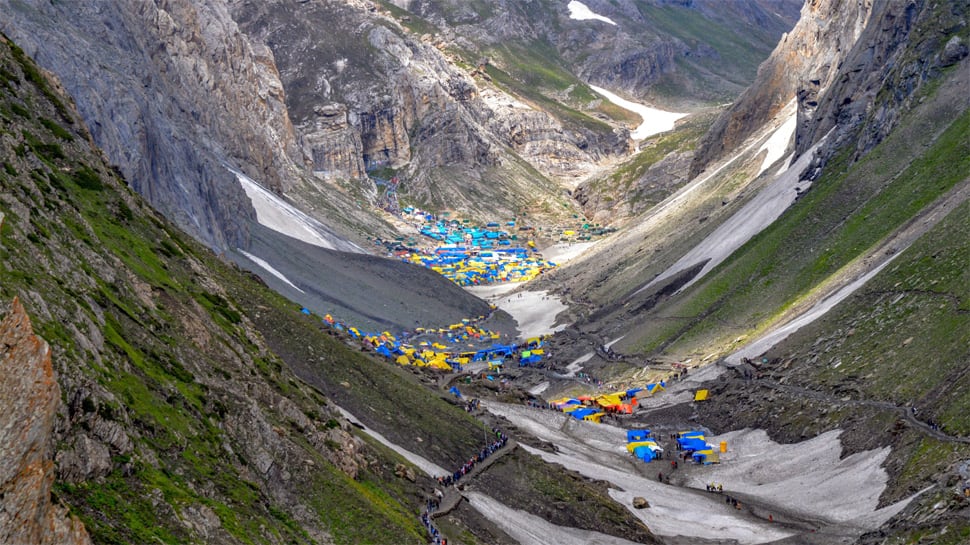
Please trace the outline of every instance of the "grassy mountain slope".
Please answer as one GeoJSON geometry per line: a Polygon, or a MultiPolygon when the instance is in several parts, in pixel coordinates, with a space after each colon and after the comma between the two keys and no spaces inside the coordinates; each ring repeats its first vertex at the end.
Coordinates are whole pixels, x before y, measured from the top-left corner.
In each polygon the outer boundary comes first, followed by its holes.
{"type": "Polygon", "coordinates": [[[219,262],[213,255],[153,213],[107,169],[68,104],[18,48],[0,43],[2,139],[2,207],[5,217],[0,248],[0,298],[22,297],[39,333],[50,342],[65,399],[59,424],[57,497],[83,519],[96,543],[165,542],[253,543],[272,542],[312,543],[332,539],[338,542],[423,542],[422,531],[413,511],[415,487],[393,476],[394,458],[353,438],[320,393],[295,379],[217,282],[213,270],[250,286],[252,300],[286,306],[242,273],[219,262]]]}
{"type": "MultiPolygon", "coordinates": [[[[428,538],[417,516],[432,481],[420,475],[413,482],[398,475],[402,457],[350,425],[333,406],[335,402],[389,439],[445,467],[456,467],[482,446],[482,424],[425,386],[429,378],[361,353],[359,346],[323,331],[317,318],[307,316],[253,275],[223,261],[152,211],[103,161],[69,101],[21,50],[2,38],[0,52],[0,300],[20,296],[38,333],[50,342],[57,379],[64,396],[57,417],[55,502],[63,503],[84,522],[95,543],[425,543],[428,538]]],[[[466,517],[473,529],[456,528],[467,544],[488,542],[474,530],[485,523],[475,511],[466,517]]],[[[619,535],[635,520],[628,514],[602,531],[619,535]]],[[[555,479],[559,469],[540,463],[534,471],[547,481],[555,479]]],[[[582,482],[566,486],[568,495],[591,494],[582,482]]],[[[595,500],[623,513],[602,489],[595,500]]],[[[543,491],[533,487],[534,502],[547,504],[543,491]]]]}
{"type": "Polygon", "coordinates": [[[959,83],[954,77],[942,92],[931,91],[925,103],[909,114],[904,123],[884,142],[858,163],[847,165],[844,157],[831,162],[808,194],[774,224],[674,302],[646,316],[637,334],[624,341],[626,345],[642,351],[664,350],[673,355],[695,354],[727,345],[736,337],[755,333],[778,320],[789,307],[812,295],[814,289],[964,178],[970,169],[970,145],[966,137],[970,122],[970,113],[952,94],[959,83]]]}

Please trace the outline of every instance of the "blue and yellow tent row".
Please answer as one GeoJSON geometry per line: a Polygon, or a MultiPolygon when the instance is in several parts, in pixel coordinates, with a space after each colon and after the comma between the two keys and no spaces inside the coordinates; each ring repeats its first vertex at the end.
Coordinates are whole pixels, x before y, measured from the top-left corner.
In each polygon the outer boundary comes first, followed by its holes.
{"type": "Polygon", "coordinates": [[[433,253],[407,253],[401,256],[403,260],[429,268],[462,286],[488,284],[500,282],[526,282],[555,267],[555,263],[533,256],[529,256],[526,250],[521,248],[504,249],[487,252],[472,251],[461,247],[446,248],[442,246],[433,253]]]}
{"type": "MultiPolygon", "coordinates": [[[[463,366],[473,361],[483,361],[490,358],[512,358],[519,354],[521,366],[523,361],[538,360],[542,355],[543,338],[539,337],[530,338],[521,344],[500,345],[495,343],[489,348],[473,351],[457,351],[446,345],[439,342],[422,341],[416,345],[404,342],[388,331],[373,334],[362,332],[357,327],[348,327],[327,314],[322,320],[324,324],[337,330],[346,332],[352,337],[372,346],[378,354],[401,365],[412,365],[420,367],[429,367],[446,371],[460,371],[463,366]],[[521,356],[522,351],[530,354],[526,359],[521,356]]],[[[491,331],[475,327],[474,323],[478,320],[485,319],[483,315],[477,319],[463,319],[458,323],[436,330],[447,336],[448,341],[496,339],[501,336],[491,331]]],[[[436,331],[418,327],[414,332],[421,335],[436,331]]],[[[301,312],[311,316],[309,309],[303,308],[301,312]]]]}
{"type": "MultiPolygon", "coordinates": [[[[576,405],[581,406],[594,406],[607,413],[632,414],[639,402],[637,396],[648,397],[664,390],[665,382],[648,384],[642,387],[595,396],[581,396],[577,398],[562,398],[549,402],[555,407],[567,413],[567,407],[576,405]]],[[[535,355],[536,350],[532,350],[530,354],[535,355]]],[[[523,358],[527,352],[522,352],[523,358]]]]}

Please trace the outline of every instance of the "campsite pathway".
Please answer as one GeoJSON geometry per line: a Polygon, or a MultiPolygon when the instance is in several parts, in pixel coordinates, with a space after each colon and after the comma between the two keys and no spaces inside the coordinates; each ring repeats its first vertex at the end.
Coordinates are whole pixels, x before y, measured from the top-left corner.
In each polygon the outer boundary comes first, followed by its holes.
{"type": "Polygon", "coordinates": [[[764,378],[747,380],[735,378],[730,380],[742,384],[749,384],[753,383],[771,389],[833,404],[844,404],[858,406],[872,407],[895,412],[904,420],[921,432],[938,440],[945,442],[970,444],[970,437],[956,436],[950,435],[917,418],[911,407],[900,406],[890,402],[864,399],[850,399],[803,387],[780,383],[773,380],[764,378]]]}
{"type": "MultiPolygon", "coordinates": [[[[462,481],[466,482],[472,479],[481,473],[489,467],[498,459],[507,454],[518,446],[514,439],[509,438],[505,446],[496,451],[482,462],[475,465],[472,470],[462,477],[462,481]]],[[[448,514],[456,508],[464,497],[458,489],[454,486],[444,487],[444,494],[439,507],[434,512],[429,515],[431,519],[448,514]]]]}

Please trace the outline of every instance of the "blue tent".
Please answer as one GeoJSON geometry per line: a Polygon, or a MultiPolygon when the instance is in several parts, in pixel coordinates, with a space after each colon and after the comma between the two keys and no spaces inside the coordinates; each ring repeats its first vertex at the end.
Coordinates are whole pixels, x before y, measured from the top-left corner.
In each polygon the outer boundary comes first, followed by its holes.
{"type": "Polygon", "coordinates": [[[634,388],[626,391],[626,396],[629,398],[635,397],[637,393],[643,390],[643,388],[634,388]]]}
{"type": "Polygon", "coordinates": [[[627,442],[641,441],[647,439],[651,434],[651,430],[628,430],[627,433],[627,442]]]}
{"type": "Polygon", "coordinates": [[[634,448],[633,452],[634,456],[646,462],[649,462],[654,459],[654,454],[652,450],[647,446],[639,446],[634,448]]]}
{"type": "Polygon", "coordinates": [[[308,309],[304,307],[302,309],[301,307],[301,312],[306,315],[310,315],[311,313],[312,312],[308,309]]]}
{"type": "Polygon", "coordinates": [[[689,432],[683,432],[678,434],[679,438],[703,437],[705,434],[701,431],[687,431],[689,432]]]}
{"type": "Polygon", "coordinates": [[[682,438],[677,440],[679,445],[680,445],[681,449],[688,452],[692,452],[698,450],[705,450],[711,448],[704,440],[695,438],[682,438]]]}
{"type": "Polygon", "coordinates": [[[587,408],[578,409],[567,414],[581,421],[584,417],[599,412],[595,409],[587,408]]]}
{"type": "Polygon", "coordinates": [[[461,398],[461,396],[460,392],[456,386],[454,386],[449,389],[449,392],[459,398],[461,398]]]}

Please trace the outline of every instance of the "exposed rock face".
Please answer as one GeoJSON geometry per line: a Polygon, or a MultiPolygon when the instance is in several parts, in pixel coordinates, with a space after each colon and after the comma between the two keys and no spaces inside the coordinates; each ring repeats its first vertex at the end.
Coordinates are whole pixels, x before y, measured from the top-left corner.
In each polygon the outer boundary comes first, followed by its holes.
{"type": "Polygon", "coordinates": [[[507,182],[520,156],[546,176],[570,178],[582,174],[602,157],[625,149],[625,135],[605,137],[568,128],[544,111],[529,107],[473,76],[481,72],[461,69],[440,49],[446,47],[443,38],[411,34],[396,21],[365,3],[325,1],[295,5],[279,2],[233,4],[233,14],[248,35],[273,47],[287,93],[287,103],[306,153],[312,157],[314,172],[327,180],[365,177],[365,171],[384,168],[407,169],[400,191],[421,202],[473,210],[479,194],[505,211],[539,193],[550,199],[557,197],[560,189],[536,179],[535,173],[515,173],[532,179],[522,187],[507,182]],[[503,171],[485,181],[482,169],[503,171]],[[319,26],[321,20],[330,21],[326,28],[319,26]]]}
{"type": "Polygon", "coordinates": [[[244,222],[253,217],[244,193],[223,164],[234,165],[262,183],[279,191],[285,189],[287,170],[303,162],[285,106],[283,90],[270,48],[250,42],[230,17],[224,2],[156,2],[151,0],[53,3],[40,1],[16,2],[0,1],[0,29],[22,46],[38,63],[58,75],[90,127],[95,141],[121,170],[136,190],[175,222],[211,246],[237,245],[245,239],[244,222]]]}
{"type": "Polygon", "coordinates": [[[51,352],[47,343],[33,333],[29,318],[18,299],[14,299],[9,312],[0,324],[0,405],[4,408],[0,415],[0,542],[11,545],[90,544],[90,539],[82,523],[68,513],[64,507],[52,505],[50,494],[55,475],[51,451],[54,423],[60,404],[60,389],[55,379],[51,362],[51,352]]]}
{"type": "MultiPolygon", "coordinates": [[[[827,140],[818,162],[809,168],[819,168],[832,153],[849,139],[854,139],[852,159],[856,159],[870,150],[888,135],[926,82],[938,76],[941,69],[962,61],[967,55],[967,47],[958,33],[966,35],[967,19],[970,15],[970,5],[965,2],[938,3],[908,0],[884,0],[875,3],[869,22],[836,71],[831,85],[822,93],[815,93],[810,87],[799,95],[799,124],[796,134],[796,152],[802,153],[835,128],[835,133],[827,140]],[[806,96],[803,106],[802,93],[806,96]]],[[[970,104],[966,95],[954,99],[970,104]]],[[[964,61],[960,69],[968,70],[964,61]]]]}
{"type": "Polygon", "coordinates": [[[725,114],[721,116],[701,143],[691,169],[691,177],[702,171],[708,164],[735,149],[776,114],[797,95],[799,103],[800,120],[810,116],[818,104],[818,98],[833,82],[843,61],[867,24],[872,11],[873,0],[812,0],[805,3],[799,20],[794,29],[783,37],[769,58],[759,68],[755,81],[725,114]]]}
{"type": "Polygon", "coordinates": [[[334,103],[314,108],[314,115],[299,126],[304,153],[311,158],[313,173],[328,178],[360,178],[366,175],[363,157],[363,145],[359,132],[350,125],[346,105],[334,103]]]}

